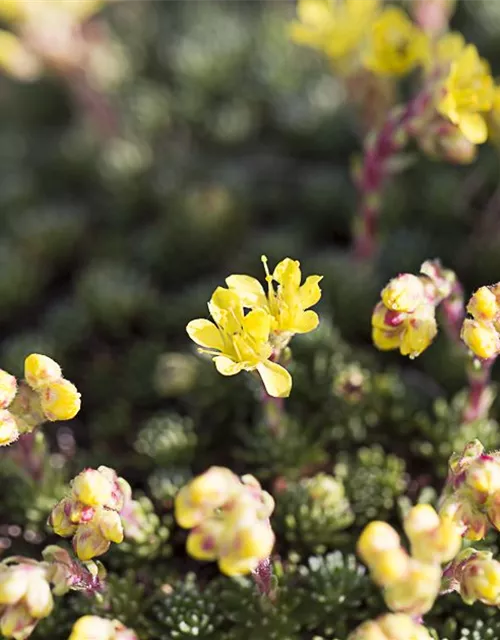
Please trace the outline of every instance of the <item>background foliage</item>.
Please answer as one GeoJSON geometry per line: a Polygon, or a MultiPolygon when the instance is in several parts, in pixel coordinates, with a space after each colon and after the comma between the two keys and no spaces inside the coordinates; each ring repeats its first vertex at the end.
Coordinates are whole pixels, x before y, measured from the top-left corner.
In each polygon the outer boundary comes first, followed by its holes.
{"type": "MultiPolygon", "coordinates": [[[[472,437],[479,437],[488,448],[500,445],[496,406],[491,419],[458,430],[463,374],[460,358],[443,336],[415,363],[374,351],[369,342],[370,314],[382,284],[396,273],[416,270],[424,259],[438,257],[459,274],[467,289],[498,281],[500,269],[499,168],[496,148],[484,147],[475,165],[455,168],[419,158],[389,188],[383,214],[380,257],[373,264],[355,263],[349,251],[356,192],[349,173],[353,156],[360,151],[359,115],[346,103],[343,89],[317,54],[287,42],[285,27],[295,8],[286,2],[142,2],[131,0],[104,10],[116,56],[101,71],[109,76],[107,95],[116,121],[112,135],[102,136],[74,107],[62,81],[50,76],[29,85],[0,78],[0,363],[17,376],[25,356],[34,350],[53,356],[82,393],[83,409],[69,427],[46,426],[50,456],[38,438],[32,454],[44,460],[35,479],[21,459],[1,454],[0,550],[33,554],[48,540],[44,519],[69,479],[85,465],[110,464],[144,496],[143,536],[111,551],[104,559],[112,574],[104,601],[98,604],[77,594],[62,600],[57,611],[39,626],[34,637],[64,639],[75,617],[89,610],[116,616],[147,638],[342,639],[363,619],[383,609],[378,593],[352,555],[357,534],[369,518],[387,518],[398,525],[405,498],[433,500],[432,486],[439,489],[450,452],[472,437]],[[324,274],[320,329],[292,343],[294,387],[278,437],[272,436],[248,378],[224,379],[194,353],[183,328],[189,319],[206,316],[206,300],[228,273],[260,274],[262,252],[274,262],[286,256],[300,259],[305,272],[324,274]],[[278,536],[274,601],[259,596],[250,579],[233,581],[218,576],[214,568],[190,561],[184,551],[185,534],[172,524],[171,499],[185,481],[211,464],[224,464],[239,472],[255,473],[278,499],[273,523],[278,536]],[[319,471],[343,477],[348,506],[310,489],[319,471]],[[345,381],[355,371],[355,389],[345,381]]],[[[494,1],[460,2],[453,22],[497,68],[500,61],[500,13],[494,1]]],[[[467,607],[450,597],[429,622],[447,639],[498,637],[498,614],[484,608],[467,607]]]]}

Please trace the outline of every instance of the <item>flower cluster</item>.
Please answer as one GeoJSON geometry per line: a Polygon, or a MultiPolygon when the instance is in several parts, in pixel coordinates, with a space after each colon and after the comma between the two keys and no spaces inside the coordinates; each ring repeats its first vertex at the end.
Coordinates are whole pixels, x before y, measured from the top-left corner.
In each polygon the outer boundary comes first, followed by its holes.
{"type": "Polygon", "coordinates": [[[500,351],[500,337],[499,333],[500,325],[500,283],[489,287],[485,286],[479,288],[472,296],[467,306],[467,311],[471,317],[465,319],[462,328],[461,335],[462,339],[472,352],[479,358],[487,360],[496,357],[500,351]]]}
{"type": "Polygon", "coordinates": [[[3,0],[0,4],[0,18],[12,26],[12,31],[0,30],[0,66],[4,71],[21,80],[31,80],[39,76],[44,65],[56,68],[73,68],[80,63],[84,54],[83,43],[79,33],[79,25],[100,9],[105,0],[73,0],[69,2],[61,2],[57,0],[38,0],[34,2],[27,0],[3,0]]]}
{"type": "Polygon", "coordinates": [[[248,573],[256,569],[260,562],[268,558],[273,548],[275,537],[270,525],[269,518],[274,508],[274,501],[253,476],[245,475],[241,479],[228,469],[214,466],[195,478],[187,485],[180,490],[175,499],[175,515],[178,523],[182,528],[192,529],[187,540],[187,550],[190,555],[199,560],[213,561],[217,559],[220,570],[227,575],[234,576],[248,573]]]}
{"type": "Polygon", "coordinates": [[[5,638],[12,638],[16,640],[23,640],[29,636],[39,621],[49,615],[53,608],[53,599],[50,587],[48,573],[49,569],[48,564],[25,558],[11,558],[0,563],[0,631],[5,638]]]}
{"type": "Polygon", "coordinates": [[[415,616],[423,615],[431,608],[439,592],[441,581],[441,564],[448,562],[455,557],[461,546],[460,530],[451,519],[441,517],[428,505],[417,505],[411,509],[404,522],[405,532],[410,542],[411,555],[401,545],[399,535],[389,524],[379,521],[373,521],[364,529],[358,541],[358,553],[370,569],[374,581],[383,588],[385,602],[392,611],[404,613],[415,616]]]}
{"type": "Polygon", "coordinates": [[[491,551],[479,551],[469,546],[460,553],[446,570],[445,577],[448,582],[448,591],[457,591],[465,603],[470,605],[477,601],[490,606],[500,606],[500,562],[494,559],[491,551]]]}
{"type": "Polygon", "coordinates": [[[0,369],[0,446],[11,444],[23,433],[30,432],[45,421],[70,420],[79,412],[81,403],[80,395],[74,384],[64,378],[60,366],[53,360],[46,356],[38,354],[30,354],[25,361],[25,380],[17,382],[15,377],[0,369]]]}
{"type": "Polygon", "coordinates": [[[403,614],[385,614],[375,620],[364,622],[349,635],[348,640],[431,640],[431,636],[426,628],[414,621],[410,616],[403,614]]]}
{"type": "Polygon", "coordinates": [[[87,615],[78,619],[73,626],[71,634],[68,640],[137,640],[138,637],[134,631],[127,628],[116,620],[111,620],[96,616],[91,615],[87,615]]]}
{"type": "Polygon", "coordinates": [[[70,495],[62,499],[53,509],[49,518],[49,523],[55,533],[63,537],[71,537],[74,550],[80,560],[87,561],[106,552],[112,542],[118,543],[122,542],[124,536],[122,523],[119,513],[124,504],[125,496],[129,495],[130,489],[127,482],[122,478],[118,477],[114,470],[101,465],[98,469],[86,469],[72,480],[70,495]]]}
{"type": "Polygon", "coordinates": [[[391,280],[381,293],[381,301],[376,305],[372,315],[372,338],[376,347],[381,350],[399,349],[402,355],[407,355],[411,358],[418,356],[431,344],[437,332],[436,307],[451,294],[455,277],[451,271],[443,270],[437,261],[427,261],[422,265],[420,275],[416,276],[408,273],[402,274],[391,280]]]}
{"type": "Polygon", "coordinates": [[[267,261],[263,257],[268,287],[267,294],[258,280],[246,275],[232,275],[225,280],[228,288],[218,287],[213,294],[208,307],[214,322],[204,319],[199,319],[189,322],[186,329],[188,334],[194,342],[202,347],[201,352],[211,355],[217,369],[222,375],[231,376],[243,370],[259,372],[268,395],[276,397],[287,397],[291,392],[292,380],[288,371],[277,362],[282,351],[288,344],[294,334],[311,332],[320,323],[317,314],[310,309],[321,297],[319,282],[322,276],[309,276],[301,286],[300,262],[286,258],[277,265],[271,275],[267,268],[267,261]]]}
{"type": "Polygon", "coordinates": [[[442,499],[440,513],[452,518],[462,530],[465,538],[472,540],[482,540],[491,526],[500,531],[500,456],[497,452],[486,454],[480,441],[476,440],[467,444],[462,454],[454,454],[450,459],[448,480],[442,499]]]}

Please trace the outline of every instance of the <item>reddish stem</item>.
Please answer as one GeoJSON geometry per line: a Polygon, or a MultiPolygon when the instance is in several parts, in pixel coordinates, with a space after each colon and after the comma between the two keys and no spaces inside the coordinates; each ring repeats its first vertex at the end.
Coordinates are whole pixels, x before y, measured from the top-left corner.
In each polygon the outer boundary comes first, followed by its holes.
{"type": "Polygon", "coordinates": [[[467,403],[464,409],[463,418],[464,423],[472,422],[486,416],[490,405],[489,388],[491,370],[496,358],[492,358],[488,360],[483,360],[479,362],[479,368],[475,369],[471,365],[468,372],[469,386],[469,391],[467,403]]]}
{"type": "Polygon", "coordinates": [[[390,113],[386,121],[373,138],[369,139],[365,146],[364,155],[358,179],[358,187],[361,199],[358,211],[358,217],[355,229],[354,248],[355,256],[360,259],[366,259],[372,257],[376,249],[377,222],[380,214],[382,193],[386,183],[391,174],[390,160],[406,145],[409,136],[415,135],[421,123],[422,117],[430,103],[431,96],[426,88],[404,107],[395,107],[390,113]]]}

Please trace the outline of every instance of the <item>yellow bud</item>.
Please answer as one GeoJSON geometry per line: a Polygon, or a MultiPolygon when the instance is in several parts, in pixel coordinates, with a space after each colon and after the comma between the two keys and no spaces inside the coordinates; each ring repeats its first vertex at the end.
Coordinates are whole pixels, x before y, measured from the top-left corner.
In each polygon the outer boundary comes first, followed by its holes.
{"type": "Polygon", "coordinates": [[[5,371],[0,369],[0,409],[4,409],[10,405],[14,398],[16,394],[17,390],[17,382],[15,377],[5,371]]]}
{"type": "Polygon", "coordinates": [[[114,636],[114,627],[113,622],[97,616],[87,615],[78,619],[76,623],[73,626],[71,634],[68,640],[113,640],[114,636]]]}
{"type": "Polygon", "coordinates": [[[74,498],[86,505],[94,507],[102,506],[109,502],[112,496],[113,487],[109,480],[102,474],[98,471],[94,469],[86,469],[76,476],[73,481],[71,487],[74,498]]]}
{"type": "Polygon", "coordinates": [[[43,618],[49,615],[53,608],[53,600],[51,590],[49,584],[45,578],[38,570],[30,579],[27,593],[25,597],[25,603],[30,614],[35,618],[43,618]]]}
{"type": "Polygon", "coordinates": [[[476,492],[490,496],[500,490],[500,464],[496,460],[480,459],[474,462],[468,467],[466,477],[466,484],[476,492]]]}
{"type": "Polygon", "coordinates": [[[96,523],[105,539],[118,544],[122,542],[124,535],[123,528],[120,516],[117,512],[106,509],[104,509],[97,512],[95,516],[96,523]]]}
{"type": "Polygon", "coordinates": [[[191,531],[187,539],[186,546],[187,553],[192,557],[201,561],[212,561],[217,559],[220,540],[223,534],[224,524],[221,520],[213,518],[205,520],[202,524],[191,531]]]}
{"type": "Polygon", "coordinates": [[[39,390],[49,384],[61,379],[62,375],[61,368],[58,363],[47,356],[40,354],[31,354],[25,359],[24,368],[25,378],[30,387],[35,390],[39,390]]]}
{"type": "Polygon", "coordinates": [[[394,311],[412,313],[424,300],[425,292],[424,287],[420,279],[416,276],[406,273],[399,276],[391,280],[381,293],[381,297],[384,304],[387,308],[394,311]]]}
{"type": "Polygon", "coordinates": [[[25,567],[15,566],[17,567],[7,567],[0,570],[0,605],[11,605],[16,603],[22,598],[23,598],[28,588],[29,575],[25,567]]]}
{"type": "Polygon", "coordinates": [[[411,617],[402,613],[384,614],[375,620],[366,622],[361,625],[353,632],[349,635],[348,640],[431,640],[431,636],[425,627],[413,621],[411,617]]]}
{"type": "Polygon", "coordinates": [[[98,527],[92,522],[79,526],[73,538],[73,547],[79,559],[83,561],[87,561],[103,554],[110,548],[110,541],[105,538],[98,527]]]}
{"type": "Polygon", "coordinates": [[[488,287],[484,286],[476,291],[472,296],[467,306],[467,311],[478,320],[490,320],[494,319],[498,311],[498,307],[495,295],[488,287]]]}
{"type": "Polygon", "coordinates": [[[389,585],[384,592],[384,596],[387,606],[394,611],[403,611],[411,615],[422,615],[428,612],[431,608],[439,592],[441,584],[441,569],[439,565],[422,563],[416,560],[411,560],[409,571],[402,580],[389,585]]]}
{"type": "Polygon", "coordinates": [[[373,521],[365,527],[360,536],[357,543],[357,551],[363,561],[369,565],[374,561],[375,555],[383,551],[397,550],[400,546],[400,538],[396,531],[387,523],[380,521],[373,521]]]}
{"type": "Polygon", "coordinates": [[[461,331],[461,338],[473,353],[478,357],[484,359],[488,359],[494,357],[498,353],[500,345],[499,337],[494,327],[482,323],[472,319],[465,319],[461,331]]]}
{"type": "Polygon", "coordinates": [[[14,416],[6,409],[0,409],[0,446],[6,446],[16,441],[19,437],[20,433],[14,416]]]}
{"type": "Polygon", "coordinates": [[[64,537],[68,537],[73,536],[77,529],[77,525],[72,521],[71,516],[73,506],[71,500],[66,497],[56,504],[51,513],[49,519],[49,524],[57,535],[64,537]]]}
{"type": "Polygon", "coordinates": [[[402,579],[408,571],[409,563],[409,557],[405,550],[401,547],[393,550],[377,553],[369,564],[373,580],[380,586],[386,587],[402,579]]]}
{"type": "Polygon", "coordinates": [[[79,412],[81,404],[80,395],[75,386],[69,380],[61,379],[42,388],[40,395],[41,407],[43,412],[47,419],[51,421],[62,420],[70,420],[79,412]]]}
{"type": "Polygon", "coordinates": [[[16,640],[22,640],[29,637],[37,621],[29,612],[26,606],[22,602],[15,605],[8,607],[0,614],[0,633],[6,638],[13,638],[16,640]]]}
{"type": "Polygon", "coordinates": [[[418,537],[435,529],[440,525],[440,518],[432,506],[427,504],[418,504],[411,509],[404,521],[404,529],[406,534],[411,542],[418,537]]]}
{"type": "Polygon", "coordinates": [[[400,348],[401,338],[401,331],[384,330],[374,327],[372,329],[372,340],[376,348],[382,351],[394,350],[400,348]]]}

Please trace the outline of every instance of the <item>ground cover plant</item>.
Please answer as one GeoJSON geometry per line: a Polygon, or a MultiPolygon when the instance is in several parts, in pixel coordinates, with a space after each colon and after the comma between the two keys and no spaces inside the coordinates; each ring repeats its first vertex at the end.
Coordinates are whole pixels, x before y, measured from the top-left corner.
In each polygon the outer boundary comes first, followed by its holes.
{"type": "Polygon", "coordinates": [[[500,469],[496,357],[500,354],[499,89],[495,80],[499,59],[500,14],[495,2],[439,0],[300,0],[296,2],[160,2],[132,0],[4,0],[0,4],[0,215],[2,223],[0,242],[0,633],[6,638],[68,640],[274,640],[480,640],[500,636],[500,562],[497,539],[500,528],[500,469]]]}

